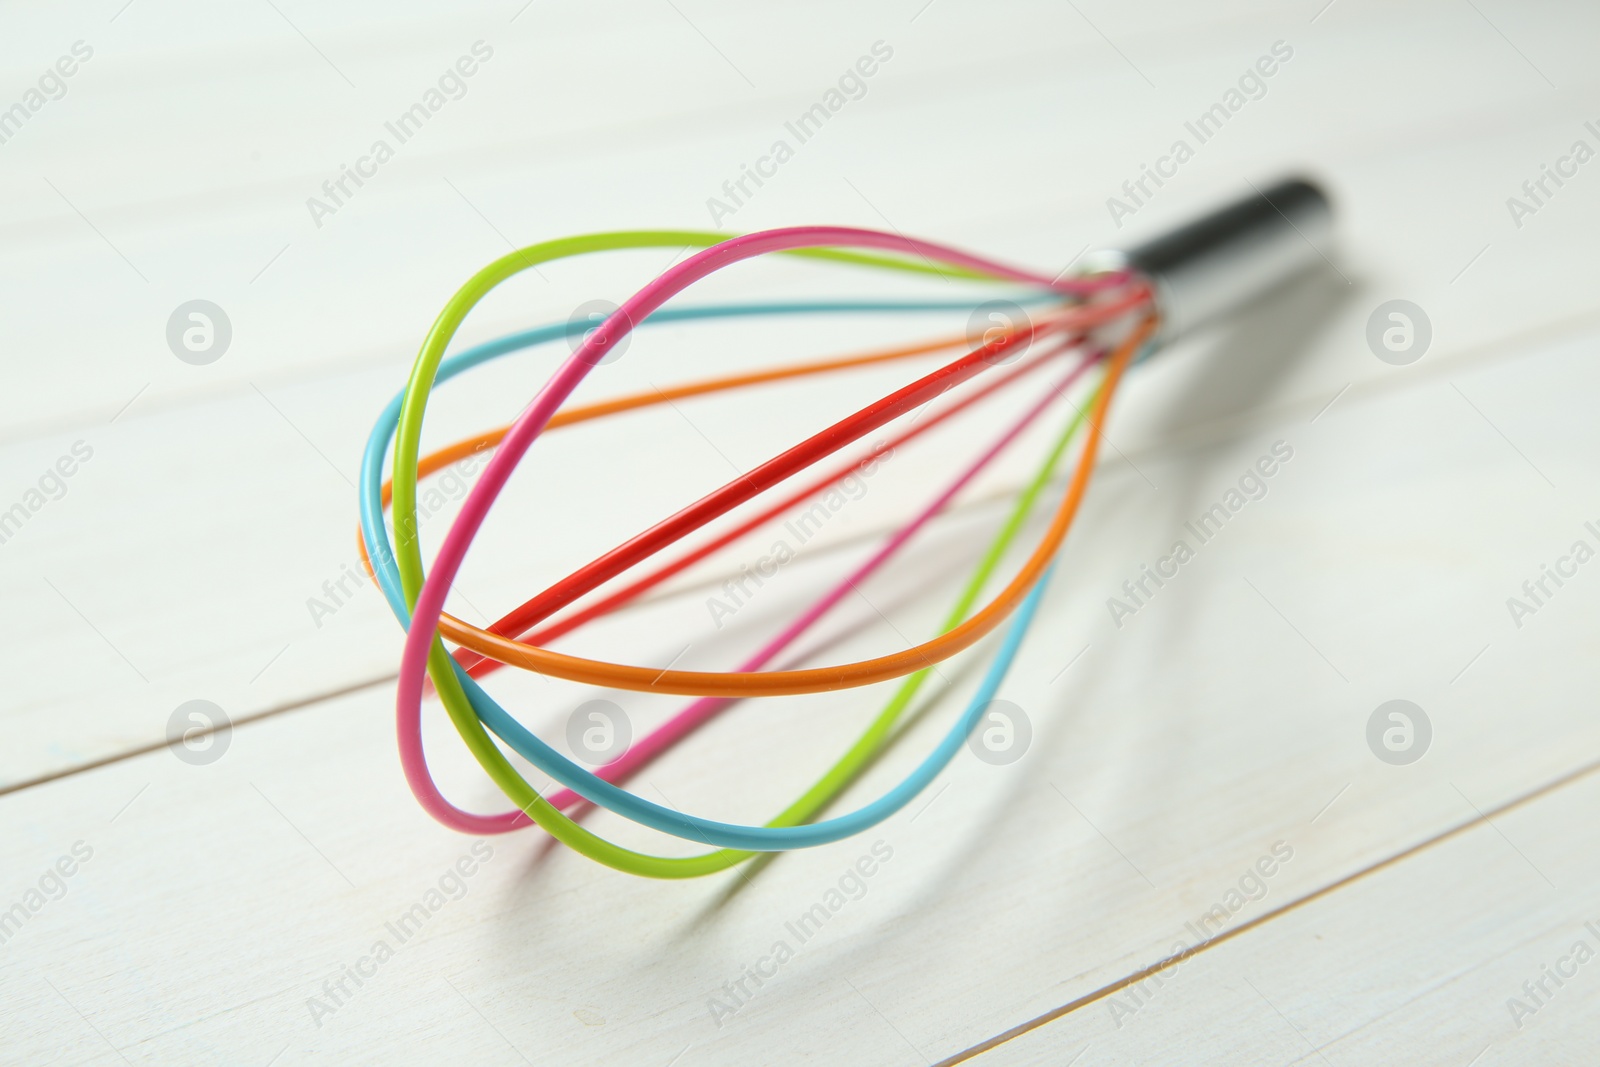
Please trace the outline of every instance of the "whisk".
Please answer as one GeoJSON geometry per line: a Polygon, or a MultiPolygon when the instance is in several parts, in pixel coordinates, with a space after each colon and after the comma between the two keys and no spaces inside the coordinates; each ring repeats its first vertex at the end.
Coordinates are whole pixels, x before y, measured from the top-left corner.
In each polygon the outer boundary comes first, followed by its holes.
{"type": "Polygon", "coordinates": [[[1330,204],[1316,185],[1297,179],[1279,182],[1145,245],[1091,257],[1079,271],[1053,277],[904,235],[844,227],[794,227],[736,236],[696,231],[631,231],[565,238],[516,250],[481,269],[449,300],[426,337],[406,387],[382,412],[365,450],[359,487],[363,560],[407,634],[396,697],[399,752],[407,782],[424,809],[444,825],[472,834],[503,833],[536,824],[563,844],[618,870],[662,879],[707,875],[761,853],[817,846],[861,832],[898,812],[942,772],[985,718],[1027,633],[1091,478],[1111,401],[1129,366],[1174,338],[1235,309],[1318,260],[1316,244],[1331,228],[1330,204]],[[942,354],[949,361],[807,438],[593,559],[483,628],[444,613],[444,600],[487,513],[535,441],[549,431],[681,399],[942,354]],[[1003,432],[979,447],[952,479],[851,571],[731,671],[691,671],[585,658],[548,645],[742,540],[972,406],[990,402],[1030,380],[1037,383],[1003,432]],[[900,684],[845,752],[807,790],[763,826],[733,824],[684,813],[629,792],[622,783],[739,699],[851,689],[899,678],[900,684]],[[867,578],[897,559],[920,530],[1058,404],[1070,411],[932,638],[855,663],[769,669],[771,664],[867,578]],[[928,313],[967,312],[982,327],[924,343],[726,375],[575,407],[565,406],[576,386],[638,327],[725,318],[928,313]],[[639,248],[701,249],[642,287],[598,324],[579,319],[538,327],[444,356],[467,314],[495,287],[524,270],[565,257],[639,248]],[[591,771],[542,740],[491,696],[480,681],[503,664],[591,686],[694,697],[693,701],[613,761],[591,771]],[[773,253],[856,269],[953,280],[1006,293],[1006,299],[852,300],[675,306],[668,302],[698,280],[745,260],[773,253]],[[565,339],[575,348],[513,422],[421,457],[421,427],[433,387],[503,355],[565,339]],[[855,811],[818,819],[825,809],[888,744],[933,667],[1004,628],[976,691],[940,740],[900,782],[855,811]],[[420,711],[431,686],[471,754],[514,806],[492,814],[469,813],[443,796],[429,770],[422,746],[420,711]],[[488,449],[493,451],[425,573],[418,538],[418,480],[488,449]],[[713,849],[694,856],[661,856],[628,849],[590,831],[572,816],[585,804],[598,805],[647,827],[713,849]],[[1070,473],[1045,528],[1023,562],[1002,576],[1002,561],[1071,458],[1070,473]],[[948,393],[950,405],[862,449],[859,443],[948,393]],[[501,744],[550,776],[563,789],[545,797],[523,777],[501,744]],[[657,559],[713,521],[739,510],[732,527],[661,562],[657,559]],[[842,452],[848,456],[817,474],[807,472],[842,452]],[[392,446],[392,483],[382,480],[392,446]]]}

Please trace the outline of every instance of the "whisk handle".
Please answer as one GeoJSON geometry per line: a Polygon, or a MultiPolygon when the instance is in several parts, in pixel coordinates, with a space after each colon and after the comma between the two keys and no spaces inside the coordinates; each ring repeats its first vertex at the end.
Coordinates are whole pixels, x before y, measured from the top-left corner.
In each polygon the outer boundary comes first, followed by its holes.
{"type": "Polygon", "coordinates": [[[1325,261],[1324,251],[1332,235],[1332,206],[1320,187],[1303,178],[1290,178],[1259,188],[1245,197],[1120,254],[1123,264],[1150,279],[1162,317],[1161,340],[1168,340],[1248,304],[1292,276],[1325,261]]]}

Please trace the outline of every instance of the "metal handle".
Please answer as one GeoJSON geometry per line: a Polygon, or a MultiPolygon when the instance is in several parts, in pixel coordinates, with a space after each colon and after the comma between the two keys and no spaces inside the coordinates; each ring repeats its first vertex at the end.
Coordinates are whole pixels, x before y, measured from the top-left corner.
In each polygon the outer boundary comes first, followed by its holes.
{"type": "Polygon", "coordinates": [[[1294,178],[1280,181],[1139,246],[1107,257],[1149,279],[1162,317],[1161,340],[1166,341],[1243,306],[1324,258],[1317,245],[1326,242],[1332,231],[1332,206],[1322,190],[1306,179],[1294,178]]]}

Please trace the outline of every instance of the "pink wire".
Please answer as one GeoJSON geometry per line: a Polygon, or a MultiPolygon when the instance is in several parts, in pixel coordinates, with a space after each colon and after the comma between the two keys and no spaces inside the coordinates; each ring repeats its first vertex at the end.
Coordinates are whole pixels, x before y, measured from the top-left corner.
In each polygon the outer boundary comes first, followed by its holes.
{"type": "Polygon", "coordinates": [[[400,758],[407,782],[419,803],[441,824],[472,834],[502,833],[526,824],[529,818],[520,810],[484,815],[461,810],[442,795],[428,770],[421,734],[422,682],[447,594],[489,510],[530,446],[597,362],[603,347],[614,344],[673,296],[704,277],[744,259],[785,250],[814,247],[876,248],[940,260],[1002,277],[1073,293],[1102,287],[1098,284],[1086,286],[1083,279],[1058,279],[992,261],[947,246],[894,234],[857,228],[812,226],[777,229],[740,236],[706,249],[673,266],[635,293],[610,317],[620,324],[616,330],[593,330],[516,419],[465,500],[440,549],[413,608],[397,681],[396,722],[400,758]]]}

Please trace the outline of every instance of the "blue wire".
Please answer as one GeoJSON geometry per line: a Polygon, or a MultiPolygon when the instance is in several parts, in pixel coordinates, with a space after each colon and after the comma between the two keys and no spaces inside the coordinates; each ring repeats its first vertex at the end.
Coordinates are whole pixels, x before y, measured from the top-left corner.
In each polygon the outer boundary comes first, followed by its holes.
{"type": "MultiPolygon", "coordinates": [[[[747,826],[705,819],[657,805],[601,778],[558,753],[505,711],[457,662],[451,664],[480,720],[521,756],[588,801],[661,832],[718,847],[767,852],[819,846],[849,837],[883,821],[908,804],[949,764],[998,691],[1027,633],[1054,569],[1053,563],[1031,590],[1011,620],[996,655],[967,708],[932,752],[902,781],[875,800],[850,813],[816,823],[792,827],[747,826]]],[[[383,464],[397,427],[404,396],[402,391],[384,408],[366,444],[360,478],[360,513],[367,552],[383,592],[403,628],[411,623],[383,513],[381,494],[383,464]]],[[[645,320],[644,324],[759,315],[946,310],[971,310],[972,302],[798,302],[662,308],[645,320]]],[[[546,325],[477,345],[441,362],[436,379],[439,384],[501,355],[584,332],[590,325],[581,321],[546,325]]],[[[1047,295],[1021,301],[1042,302],[1060,298],[1047,295]]]]}

